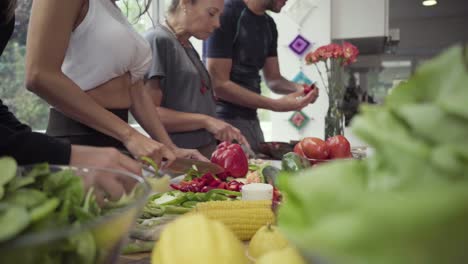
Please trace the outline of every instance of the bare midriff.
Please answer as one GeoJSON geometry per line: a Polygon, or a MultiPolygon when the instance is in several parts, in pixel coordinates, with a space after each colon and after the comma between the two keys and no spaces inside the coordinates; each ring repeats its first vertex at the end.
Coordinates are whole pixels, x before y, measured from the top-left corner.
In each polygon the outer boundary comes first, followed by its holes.
{"type": "Polygon", "coordinates": [[[131,79],[130,81],[130,76],[127,72],[127,74],[115,78],[91,90],[87,91],[87,94],[94,99],[97,103],[105,108],[110,109],[128,109],[131,105],[130,89],[132,88],[131,79]]]}

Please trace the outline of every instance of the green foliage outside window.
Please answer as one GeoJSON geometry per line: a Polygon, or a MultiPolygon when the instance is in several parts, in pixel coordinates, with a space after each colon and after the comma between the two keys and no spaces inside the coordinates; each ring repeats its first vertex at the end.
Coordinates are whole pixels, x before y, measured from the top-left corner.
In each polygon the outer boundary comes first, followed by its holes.
{"type": "Polygon", "coordinates": [[[48,105],[37,96],[27,91],[25,87],[24,76],[25,68],[24,64],[25,58],[25,47],[30,11],[32,0],[19,0],[16,12],[15,30],[13,35],[0,60],[0,98],[21,121],[30,125],[35,129],[45,129],[47,124],[48,110],[48,105]]]}

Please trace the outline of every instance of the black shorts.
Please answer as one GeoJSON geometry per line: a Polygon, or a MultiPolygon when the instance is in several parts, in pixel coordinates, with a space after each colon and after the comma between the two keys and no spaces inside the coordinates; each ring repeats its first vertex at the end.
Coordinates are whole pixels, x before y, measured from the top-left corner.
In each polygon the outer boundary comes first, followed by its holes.
{"type": "MultiPolygon", "coordinates": [[[[118,140],[113,138],[70,118],[54,108],[51,108],[49,114],[49,120],[46,132],[47,134],[56,138],[65,140],[72,144],[93,146],[100,147],[113,147],[122,150],[126,149],[124,145],[118,140]]],[[[116,115],[124,121],[128,123],[128,109],[110,109],[109,111],[116,115]]]]}

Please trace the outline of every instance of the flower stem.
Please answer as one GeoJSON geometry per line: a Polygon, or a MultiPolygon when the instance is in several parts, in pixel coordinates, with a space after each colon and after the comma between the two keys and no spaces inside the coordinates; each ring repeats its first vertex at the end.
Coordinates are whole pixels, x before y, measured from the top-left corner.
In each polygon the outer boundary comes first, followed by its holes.
{"type": "Polygon", "coordinates": [[[317,70],[317,71],[319,74],[325,89],[328,95],[329,91],[328,88],[324,80],[322,73],[319,68],[317,64],[314,64],[317,70]]]}

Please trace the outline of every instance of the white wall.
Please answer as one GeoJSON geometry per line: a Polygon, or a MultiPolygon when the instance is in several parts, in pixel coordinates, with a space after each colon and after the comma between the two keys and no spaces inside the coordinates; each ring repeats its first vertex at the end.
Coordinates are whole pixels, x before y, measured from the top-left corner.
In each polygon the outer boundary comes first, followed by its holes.
{"type": "MultiPolygon", "coordinates": [[[[272,122],[269,127],[264,127],[265,131],[272,131],[270,139],[266,133],[266,140],[281,141],[289,142],[291,140],[297,140],[307,136],[324,137],[324,117],[328,108],[328,98],[323,88],[319,97],[315,103],[302,110],[310,117],[313,118],[302,130],[297,131],[288,121],[293,112],[281,113],[272,113],[272,122]]],[[[288,46],[291,41],[296,37],[299,32],[299,26],[284,14],[272,14],[277,24],[279,36],[278,49],[281,73],[285,78],[292,79],[301,69],[301,64],[305,74],[312,80],[318,82],[319,87],[323,86],[317,73],[315,67],[304,65],[304,60],[305,54],[300,58],[290,50],[288,46]]],[[[301,34],[310,41],[314,43],[316,47],[330,43],[331,39],[331,0],[310,1],[315,3],[317,7],[311,11],[308,17],[304,22],[301,28],[301,34]]],[[[277,94],[272,97],[279,97],[277,94]]],[[[308,1],[310,0],[298,0],[301,1],[308,1]]],[[[290,0],[288,4],[293,3],[290,0]]]]}

